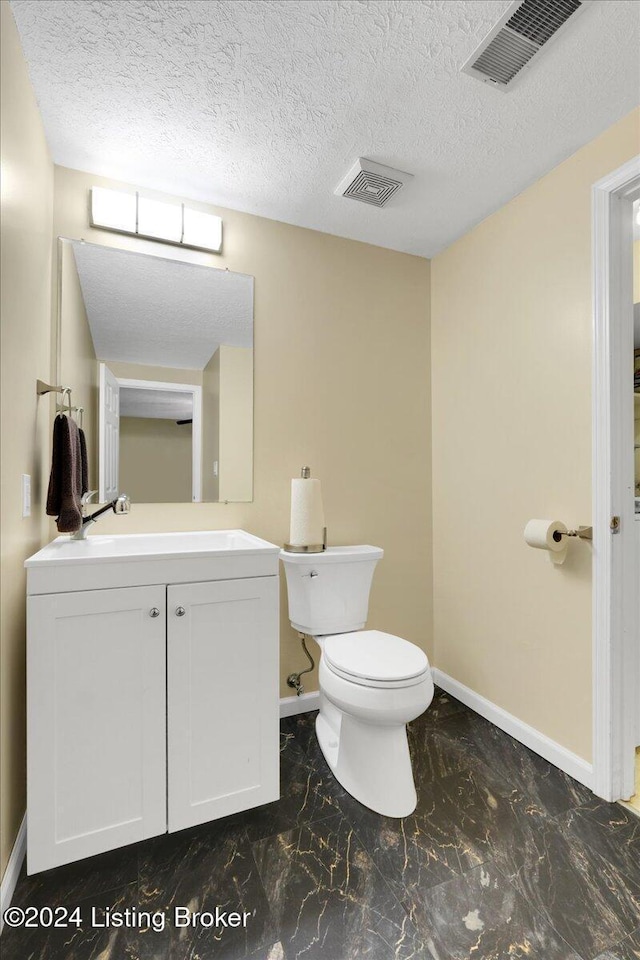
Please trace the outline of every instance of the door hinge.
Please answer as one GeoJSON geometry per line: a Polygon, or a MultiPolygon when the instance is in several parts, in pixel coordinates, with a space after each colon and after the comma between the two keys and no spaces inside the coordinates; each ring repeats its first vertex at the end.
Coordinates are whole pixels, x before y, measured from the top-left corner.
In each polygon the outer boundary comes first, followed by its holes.
{"type": "Polygon", "coordinates": [[[615,534],[619,533],[620,529],[620,516],[611,516],[610,527],[611,533],[615,534]]]}

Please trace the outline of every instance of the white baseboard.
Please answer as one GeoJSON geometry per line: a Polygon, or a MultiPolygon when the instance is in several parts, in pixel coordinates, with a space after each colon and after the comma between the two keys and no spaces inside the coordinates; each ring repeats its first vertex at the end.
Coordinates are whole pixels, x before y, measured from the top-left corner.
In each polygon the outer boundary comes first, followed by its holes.
{"type": "Polygon", "coordinates": [[[27,826],[26,812],[22,821],[0,885],[0,933],[2,932],[4,911],[10,906],[26,852],[27,826]]]}
{"type": "Polygon", "coordinates": [[[593,769],[592,765],[539,731],[438,669],[433,667],[432,672],[434,683],[527,747],[590,789],[593,783],[593,769]]]}
{"type": "Polygon", "coordinates": [[[280,717],[283,718],[290,716],[312,711],[319,709],[319,691],[312,691],[296,696],[285,697],[280,699],[280,717]]]}

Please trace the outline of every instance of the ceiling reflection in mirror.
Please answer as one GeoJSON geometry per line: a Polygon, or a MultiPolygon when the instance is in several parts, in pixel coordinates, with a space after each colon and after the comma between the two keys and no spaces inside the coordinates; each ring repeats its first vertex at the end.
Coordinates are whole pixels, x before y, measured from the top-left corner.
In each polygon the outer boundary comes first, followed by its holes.
{"type": "Polygon", "coordinates": [[[228,271],[74,240],[60,240],[61,285],[58,334],[59,378],[74,388],[74,403],[84,406],[84,422],[90,456],[90,486],[97,491],[100,502],[126,492],[134,502],[251,501],[253,494],[253,277],[228,271]]]}

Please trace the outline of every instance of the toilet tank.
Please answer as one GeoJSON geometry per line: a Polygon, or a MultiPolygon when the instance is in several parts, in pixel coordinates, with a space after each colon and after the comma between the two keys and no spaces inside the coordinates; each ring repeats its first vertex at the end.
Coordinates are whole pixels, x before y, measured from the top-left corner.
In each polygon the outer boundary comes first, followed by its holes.
{"type": "Polygon", "coordinates": [[[370,589],[376,564],[383,555],[383,549],[368,545],[330,547],[322,553],[310,554],[300,554],[281,551],[281,557],[285,569],[288,594],[289,619],[293,627],[303,633],[314,636],[355,631],[363,628],[367,620],[370,589]]]}

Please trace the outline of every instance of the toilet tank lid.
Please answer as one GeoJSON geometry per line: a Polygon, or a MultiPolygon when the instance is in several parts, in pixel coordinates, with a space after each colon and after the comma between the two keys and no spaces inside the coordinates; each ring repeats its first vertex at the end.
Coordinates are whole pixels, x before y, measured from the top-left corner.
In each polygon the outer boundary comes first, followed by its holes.
{"type": "Polygon", "coordinates": [[[325,551],[318,553],[295,553],[281,550],[280,555],[284,562],[305,565],[313,565],[342,562],[352,562],[378,560],[382,558],[384,552],[382,548],[369,545],[328,547],[325,551]]]}

